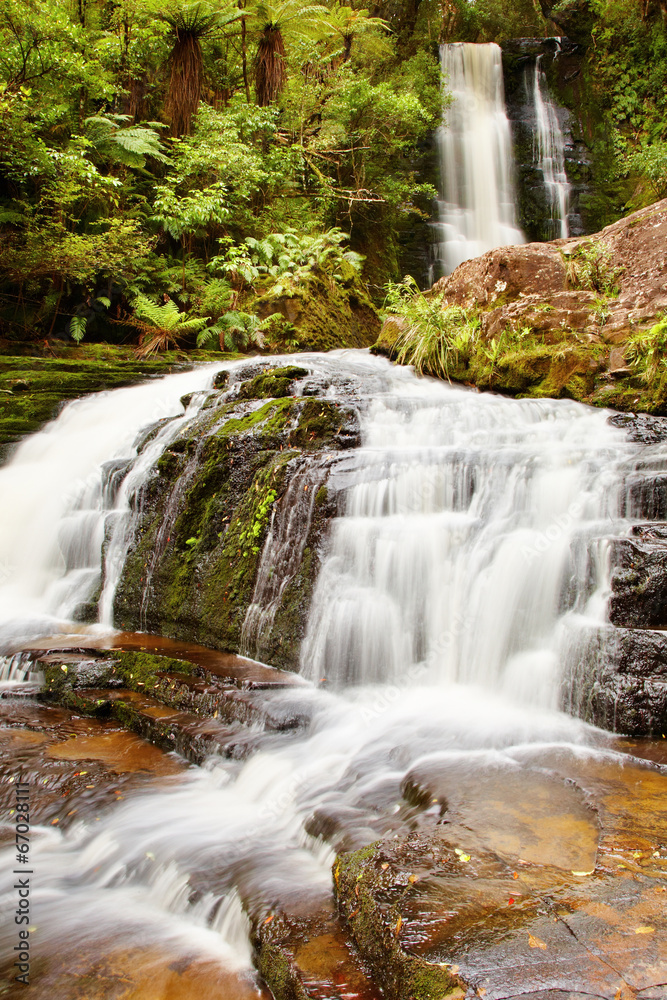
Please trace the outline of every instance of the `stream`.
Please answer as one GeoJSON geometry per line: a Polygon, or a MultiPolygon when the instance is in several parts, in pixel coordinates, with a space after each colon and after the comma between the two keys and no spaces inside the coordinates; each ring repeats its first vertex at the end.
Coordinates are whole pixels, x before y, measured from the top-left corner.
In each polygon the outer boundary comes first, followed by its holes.
{"type": "MultiPolygon", "coordinates": [[[[0,472],[0,649],[2,664],[0,731],[5,789],[13,767],[54,793],[31,831],[33,991],[35,997],[222,997],[226,1000],[272,995],[256,967],[257,938],[271,922],[320,920],[327,929],[298,940],[305,997],[379,998],[372,970],[360,960],[332,905],[332,868],[338,856],[380,840],[400,843],[409,836],[459,838],[460,896],[467,904],[490,876],[474,872],[475,857],[536,866],[531,892],[576,894],[582,877],[615,857],[613,877],[626,878],[637,849],[664,866],[667,776],[664,741],[631,742],[562,712],[582,634],[606,623],[609,539],[629,534],[632,522],[618,515],[623,481],[642,449],[608,421],[609,413],[565,400],[512,400],[424,379],[359,350],[269,360],[273,364],[297,363],[357,401],[361,424],[361,447],[329,455],[326,482],[341,500],[326,539],[301,651],[300,675],[259,691],[266,714],[288,712],[298,723],[285,728],[250,724],[250,752],[210,756],[199,767],[162,753],[109,722],[82,718],[34,700],[40,677],[16,654],[25,648],[102,648],[154,641],[148,636],[119,638],[113,624],[113,600],[133,515],[132,496],[170,441],[200,411],[216,373],[235,364],[211,366],[72,402],[53,423],[23,442],[0,472]],[[59,783],[75,770],[76,809],[65,822],[59,783]],[[72,615],[98,591],[99,623],[77,624],[72,615]],[[62,749],[75,739],[90,741],[79,754],[62,749]],[[150,425],[154,435],[137,456],[137,442],[150,425]],[[89,779],[105,759],[112,776],[89,779]],[[640,811],[636,844],[629,820],[640,811]],[[107,489],[115,469],[121,488],[107,489]]],[[[613,962],[599,942],[584,961],[564,943],[560,967],[546,928],[520,963],[470,915],[466,941],[434,935],[423,906],[406,925],[411,952],[453,966],[489,1000],[511,997],[625,996],[623,983],[647,1000],[665,997],[665,935],[634,933],[637,925],[656,927],[665,897],[655,897],[613,962]]],[[[277,551],[299,551],[298,523],[287,529],[274,519],[264,542],[255,596],[243,635],[250,671],[260,671],[259,622],[278,592],[267,584],[277,551]]],[[[0,852],[0,914],[9,914],[14,898],[13,849],[0,852]]],[[[0,930],[3,964],[12,952],[16,930],[10,920],[0,930]]],[[[186,644],[171,643],[169,655],[187,655],[186,644]]],[[[604,905],[620,913],[618,898],[608,896],[604,905]]],[[[0,996],[23,995],[17,983],[0,996]]]]}

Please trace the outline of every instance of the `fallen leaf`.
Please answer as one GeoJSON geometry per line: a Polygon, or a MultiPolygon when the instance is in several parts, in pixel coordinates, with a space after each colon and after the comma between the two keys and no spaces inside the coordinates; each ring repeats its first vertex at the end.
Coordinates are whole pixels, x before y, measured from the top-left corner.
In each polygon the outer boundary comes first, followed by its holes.
{"type": "Polygon", "coordinates": [[[271,915],[265,919],[264,924],[265,925],[269,924],[274,918],[274,915],[271,915]]]}
{"type": "Polygon", "coordinates": [[[400,915],[399,917],[396,924],[395,930],[395,934],[398,935],[400,931],[402,924],[402,918],[400,915]]]}
{"type": "Polygon", "coordinates": [[[416,874],[411,874],[408,879],[409,883],[413,884],[419,880],[419,876],[415,875],[416,874]]]}
{"type": "Polygon", "coordinates": [[[547,949],[547,944],[543,941],[535,936],[529,933],[528,936],[528,943],[531,948],[537,948],[545,950],[547,949]]]}
{"type": "Polygon", "coordinates": [[[380,866],[383,871],[388,869],[389,868],[389,864],[388,863],[384,863],[380,866]]]}
{"type": "Polygon", "coordinates": [[[486,993],[486,989],[482,987],[478,987],[477,992],[478,997],[483,997],[486,993]]]}
{"type": "Polygon", "coordinates": [[[513,878],[518,880],[519,876],[517,872],[513,872],[513,878]]]}
{"type": "Polygon", "coordinates": [[[508,901],[508,905],[513,905],[515,901],[513,897],[510,897],[508,901]]]}
{"type": "Polygon", "coordinates": [[[636,934],[647,934],[654,933],[655,929],[654,927],[646,925],[642,925],[634,929],[636,934]]]}
{"type": "Polygon", "coordinates": [[[571,874],[575,876],[581,877],[588,876],[594,873],[594,869],[587,871],[572,871],[571,874]]]}

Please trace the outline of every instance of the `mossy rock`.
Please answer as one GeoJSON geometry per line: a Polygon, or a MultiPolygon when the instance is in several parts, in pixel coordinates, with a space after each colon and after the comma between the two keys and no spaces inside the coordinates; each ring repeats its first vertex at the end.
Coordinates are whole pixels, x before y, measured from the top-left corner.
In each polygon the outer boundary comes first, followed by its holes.
{"type": "Polygon", "coordinates": [[[307,370],[297,366],[289,366],[280,368],[273,368],[243,383],[239,390],[238,399],[281,398],[291,395],[294,382],[298,379],[309,375],[307,370]]]}
{"type": "Polygon", "coordinates": [[[398,934],[402,921],[400,910],[391,890],[391,871],[383,856],[381,843],[375,843],[351,853],[339,855],[333,867],[335,897],[340,912],[350,929],[361,954],[388,1000],[463,1000],[466,994],[466,983],[440,965],[430,963],[402,948],[398,934]]]}
{"type": "Polygon", "coordinates": [[[369,347],[376,341],[380,326],[377,310],[358,278],[348,284],[339,284],[315,270],[313,278],[278,295],[266,294],[256,299],[251,306],[263,320],[271,315],[280,314],[293,331],[285,348],[290,350],[325,351],[341,348],[358,348],[369,347]]]}
{"type": "Polygon", "coordinates": [[[55,418],[66,403],[81,396],[131,385],[149,378],[161,376],[193,367],[195,361],[212,360],[211,354],[199,351],[191,357],[173,352],[140,362],[132,350],[94,344],[95,351],[90,346],[67,352],[64,357],[46,357],[39,355],[10,355],[0,351],[0,455],[7,454],[11,446],[23,436],[38,431],[46,423],[55,418]]]}

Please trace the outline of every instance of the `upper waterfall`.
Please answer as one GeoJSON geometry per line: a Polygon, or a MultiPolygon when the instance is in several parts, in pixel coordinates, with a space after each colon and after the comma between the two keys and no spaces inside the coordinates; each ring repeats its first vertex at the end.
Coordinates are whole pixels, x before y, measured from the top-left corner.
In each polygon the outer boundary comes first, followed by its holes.
{"type": "Polygon", "coordinates": [[[452,93],[452,104],[445,108],[443,123],[437,134],[441,188],[436,226],[436,257],[433,278],[452,272],[459,264],[497,246],[521,243],[525,240],[516,222],[511,133],[505,108],[501,50],[497,44],[452,43],[440,46],[443,85],[452,93]]]}
{"type": "Polygon", "coordinates": [[[532,76],[532,96],[535,113],[534,161],[542,174],[552,218],[555,224],[555,236],[565,239],[569,234],[568,218],[570,195],[570,186],[565,169],[564,150],[564,141],[555,107],[549,93],[545,74],[542,65],[542,54],[536,60],[532,76]]]}

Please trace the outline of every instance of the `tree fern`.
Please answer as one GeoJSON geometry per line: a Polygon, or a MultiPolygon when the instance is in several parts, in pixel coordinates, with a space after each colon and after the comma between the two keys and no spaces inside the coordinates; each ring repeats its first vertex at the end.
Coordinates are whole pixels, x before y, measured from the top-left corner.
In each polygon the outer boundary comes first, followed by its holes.
{"type": "Polygon", "coordinates": [[[134,321],[141,331],[139,356],[144,357],[159,350],[165,350],[170,344],[176,346],[182,338],[188,334],[198,333],[205,327],[210,317],[189,317],[179,311],[176,304],[171,300],[160,306],[141,293],[134,302],[134,321]]]}
{"type": "Polygon", "coordinates": [[[147,156],[162,162],[169,162],[167,155],[163,151],[159,135],[154,127],[156,123],[126,126],[121,124],[129,118],[124,115],[108,116],[93,116],[85,120],[86,138],[98,155],[112,162],[118,162],[132,168],[145,168],[147,156]]]}

